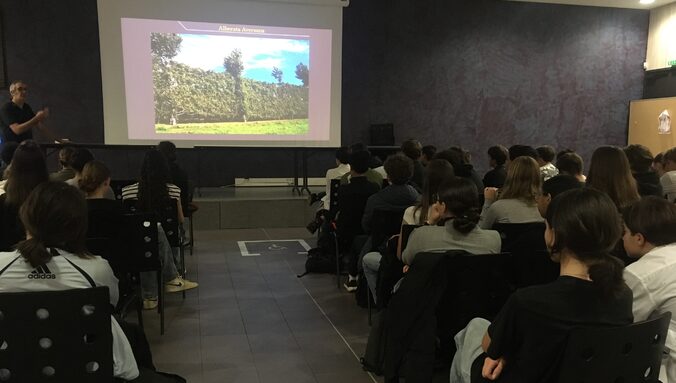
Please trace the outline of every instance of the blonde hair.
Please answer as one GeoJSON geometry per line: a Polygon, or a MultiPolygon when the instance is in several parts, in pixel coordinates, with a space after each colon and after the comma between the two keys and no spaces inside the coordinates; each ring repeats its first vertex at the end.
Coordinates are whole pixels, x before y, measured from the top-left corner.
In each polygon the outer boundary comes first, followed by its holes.
{"type": "Polygon", "coordinates": [[[85,165],[78,183],[79,188],[88,196],[101,186],[110,176],[110,171],[104,163],[96,160],[92,160],[85,165]]]}
{"type": "Polygon", "coordinates": [[[522,156],[512,160],[508,168],[507,177],[504,186],[501,190],[499,199],[518,199],[531,204],[535,204],[535,199],[541,190],[542,182],[542,178],[539,165],[532,157],[522,156]]]}

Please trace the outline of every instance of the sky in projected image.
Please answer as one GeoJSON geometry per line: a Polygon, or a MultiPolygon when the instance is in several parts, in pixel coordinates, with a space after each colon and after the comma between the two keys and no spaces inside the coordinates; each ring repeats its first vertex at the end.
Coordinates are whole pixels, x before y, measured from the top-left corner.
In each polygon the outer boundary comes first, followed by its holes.
{"type": "Polygon", "coordinates": [[[309,40],[247,37],[189,34],[179,34],[182,38],[181,49],[177,56],[173,60],[193,67],[216,72],[224,72],[223,62],[225,57],[229,55],[234,49],[241,49],[244,68],[243,77],[254,80],[272,83],[276,82],[271,73],[275,66],[283,72],[282,82],[302,86],[302,82],[294,76],[296,67],[301,62],[309,68],[309,40]]]}

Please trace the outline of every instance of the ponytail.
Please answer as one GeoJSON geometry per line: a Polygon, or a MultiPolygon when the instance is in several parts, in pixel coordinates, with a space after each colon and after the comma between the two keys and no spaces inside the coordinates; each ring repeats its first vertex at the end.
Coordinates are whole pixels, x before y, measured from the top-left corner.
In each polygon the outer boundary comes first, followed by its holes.
{"type": "Polygon", "coordinates": [[[478,208],[470,208],[463,215],[454,217],[452,224],[453,224],[454,229],[463,234],[467,234],[473,230],[477,225],[480,219],[480,214],[478,208]]]}
{"type": "Polygon", "coordinates": [[[48,251],[43,242],[33,237],[34,238],[27,239],[18,243],[16,249],[24,258],[24,259],[30,263],[32,267],[36,267],[43,265],[51,260],[52,254],[48,251]]]}
{"type": "Polygon", "coordinates": [[[623,265],[620,260],[605,253],[599,260],[588,267],[588,271],[590,278],[600,290],[603,296],[613,296],[622,291],[622,287],[624,282],[623,277],[623,265]]]}

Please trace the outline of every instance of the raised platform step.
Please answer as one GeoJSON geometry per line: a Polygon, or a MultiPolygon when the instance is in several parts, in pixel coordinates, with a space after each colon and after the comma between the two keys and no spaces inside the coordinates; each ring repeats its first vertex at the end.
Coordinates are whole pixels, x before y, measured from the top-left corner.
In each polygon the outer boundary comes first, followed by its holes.
{"type": "MultiPolygon", "coordinates": [[[[194,202],[200,207],[193,217],[195,230],[212,230],[242,228],[254,228],[303,227],[314,218],[317,206],[309,206],[307,193],[300,196],[289,187],[230,187],[226,188],[201,188],[199,195],[195,195],[194,202]]],[[[324,191],[324,187],[311,187],[312,192],[316,193],[324,191]]]]}

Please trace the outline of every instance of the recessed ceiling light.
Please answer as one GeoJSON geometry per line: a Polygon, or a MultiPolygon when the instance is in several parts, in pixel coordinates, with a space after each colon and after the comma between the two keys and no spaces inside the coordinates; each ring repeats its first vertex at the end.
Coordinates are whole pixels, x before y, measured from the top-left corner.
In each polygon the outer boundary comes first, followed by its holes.
{"type": "Polygon", "coordinates": [[[655,0],[640,0],[639,3],[642,4],[650,4],[654,3],[655,0]]]}

